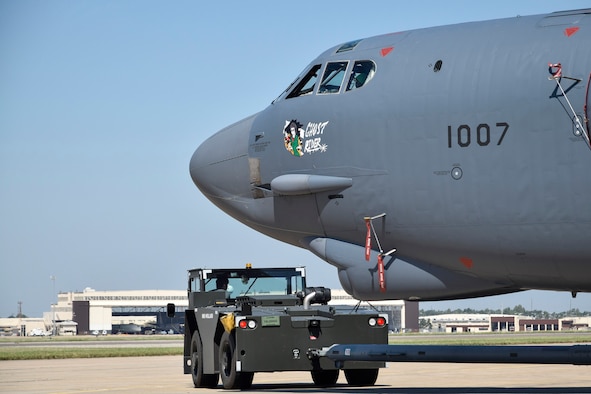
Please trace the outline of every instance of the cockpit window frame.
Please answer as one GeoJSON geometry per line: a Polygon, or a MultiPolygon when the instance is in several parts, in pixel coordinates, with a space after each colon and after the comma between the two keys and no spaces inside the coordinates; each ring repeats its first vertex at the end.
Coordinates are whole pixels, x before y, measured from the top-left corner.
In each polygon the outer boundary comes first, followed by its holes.
{"type": "Polygon", "coordinates": [[[336,61],[327,62],[326,66],[325,66],[320,84],[318,88],[317,95],[333,94],[337,94],[341,92],[343,84],[346,78],[348,67],[349,69],[350,60],[342,60],[336,61]],[[331,84],[332,81],[340,77],[340,81],[338,81],[338,89],[336,84],[331,84]],[[329,85],[332,88],[328,88],[329,85]]]}
{"type": "Polygon", "coordinates": [[[285,99],[290,99],[298,97],[315,95],[320,96],[342,94],[359,89],[366,86],[375,76],[377,72],[377,63],[369,58],[359,60],[350,59],[332,60],[314,64],[310,66],[283,91],[279,97],[272,102],[274,105],[278,100],[285,99]],[[341,78],[339,88],[335,89],[336,85],[333,85],[331,89],[324,91],[320,90],[337,76],[341,78]],[[331,65],[341,65],[337,68],[331,67],[331,65]],[[329,73],[337,71],[336,75],[329,73]],[[361,71],[355,71],[359,68],[361,71]]]}
{"type": "Polygon", "coordinates": [[[313,65],[305,75],[296,85],[294,89],[285,97],[288,99],[314,94],[319,77],[323,64],[322,63],[313,65]],[[313,82],[312,86],[308,87],[311,81],[313,82]]]}
{"type": "Polygon", "coordinates": [[[345,92],[353,91],[361,88],[365,86],[373,79],[376,74],[377,70],[377,65],[373,60],[369,59],[362,60],[355,60],[353,64],[349,73],[349,78],[346,84],[345,92]],[[371,65],[365,76],[363,72],[356,72],[356,67],[358,66],[362,67],[370,63],[371,65]]]}

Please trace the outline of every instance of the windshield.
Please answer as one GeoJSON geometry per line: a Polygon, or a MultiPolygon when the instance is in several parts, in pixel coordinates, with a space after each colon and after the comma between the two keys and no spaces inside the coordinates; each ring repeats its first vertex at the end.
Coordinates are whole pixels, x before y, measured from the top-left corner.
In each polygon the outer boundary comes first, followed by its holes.
{"type": "Polygon", "coordinates": [[[224,270],[221,272],[216,272],[205,279],[205,291],[220,290],[226,290],[227,294],[227,298],[235,298],[239,296],[250,295],[292,295],[304,289],[305,285],[305,278],[300,270],[288,269],[281,270],[277,269],[252,269],[250,270],[224,270]]]}
{"type": "Polygon", "coordinates": [[[316,82],[318,78],[318,72],[321,66],[322,65],[314,65],[310,70],[305,76],[298,84],[296,87],[287,97],[288,98],[298,97],[304,95],[311,94],[314,90],[316,82]]]}
{"type": "MultiPolygon", "coordinates": [[[[364,86],[373,79],[376,73],[376,64],[371,60],[360,60],[354,61],[353,65],[348,72],[350,62],[346,60],[341,61],[328,62],[324,68],[321,81],[316,92],[315,91],[322,65],[318,64],[314,65],[305,73],[303,78],[299,78],[290,85],[287,90],[292,89],[286,96],[287,99],[304,96],[320,95],[331,94],[336,95],[342,92],[347,93],[358,89],[364,86]],[[342,89],[342,84],[346,87],[342,89]]],[[[279,98],[283,97],[284,93],[279,98]]]]}
{"type": "Polygon", "coordinates": [[[345,75],[346,70],[348,65],[348,61],[343,61],[337,62],[328,63],[325,70],[322,82],[319,88],[318,93],[322,94],[325,93],[338,93],[345,75]]]}

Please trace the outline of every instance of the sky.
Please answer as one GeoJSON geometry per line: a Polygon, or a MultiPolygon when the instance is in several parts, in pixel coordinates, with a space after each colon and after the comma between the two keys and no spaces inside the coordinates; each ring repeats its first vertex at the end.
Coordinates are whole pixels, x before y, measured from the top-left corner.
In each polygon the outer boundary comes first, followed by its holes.
{"type": "MultiPolygon", "coordinates": [[[[217,130],[267,107],[315,57],[330,47],[354,39],[423,27],[589,7],[588,1],[424,1],[320,2],[307,0],[286,2],[270,1],[60,1],[0,0],[0,318],[17,313],[19,301],[26,316],[40,317],[56,301],[56,292],[84,290],[186,289],[186,269],[200,267],[267,266],[307,266],[309,284],[340,288],[335,269],[309,252],[266,237],[228,217],[204,198],[192,183],[188,171],[189,159],[198,145],[217,130]]],[[[499,308],[517,305],[552,311],[572,309],[591,310],[591,294],[582,294],[572,300],[569,293],[535,292],[461,301],[420,303],[423,309],[470,308],[499,308]]]]}

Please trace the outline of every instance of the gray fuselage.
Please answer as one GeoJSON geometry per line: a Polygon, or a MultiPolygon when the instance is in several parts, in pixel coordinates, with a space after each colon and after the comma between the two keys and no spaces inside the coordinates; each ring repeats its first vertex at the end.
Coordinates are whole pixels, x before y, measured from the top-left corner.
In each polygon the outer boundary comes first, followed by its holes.
{"type": "Polygon", "coordinates": [[[328,50],[312,62],[288,89],[266,109],[213,135],[195,151],[190,168],[194,182],[213,203],[241,222],[269,236],[307,249],[337,267],[344,290],[361,299],[445,299],[504,293],[526,289],[591,291],[591,151],[586,140],[591,63],[591,9],[579,11],[463,24],[402,32],[359,40],[349,49],[340,45],[328,50]],[[372,252],[368,262],[364,255],[367,231],[365,218],[386,213],[372,221],[372,252]],[[384,258],[385,289],[379,287],[377,260],[379,251],[397,250],[384,258]],[[352,88],[354,68],[373,67],[359,88],[352,88]],[[341,84],[323,84],[331,67],[335,70],[342,65],[341,84]],[[560,68],[548,66],[560,62],[565,98],[553,76],[560,68]],[[317,80],[310,92],[302,84],[314,69],[317,80]],[[579,119],[571,112],[567,97],[579,119]]]}

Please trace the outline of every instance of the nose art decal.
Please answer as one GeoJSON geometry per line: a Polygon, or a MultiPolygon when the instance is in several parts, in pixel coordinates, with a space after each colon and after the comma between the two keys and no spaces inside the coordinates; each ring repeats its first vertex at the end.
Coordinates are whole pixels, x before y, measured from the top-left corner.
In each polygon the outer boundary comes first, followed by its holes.
{"type": "Polygon", "coordinates": [[[294,156],[299,157],[303,156],[304,154],[321,153],[326,152],[327,148],[327,144],[323,143],[322,139],[326,127],[330,121],[318,122],[309,122],[304,130],[303,124],[295,120],[286,121],[283,131],[284,137],[284,143],[286,150],[294,156]]]}

